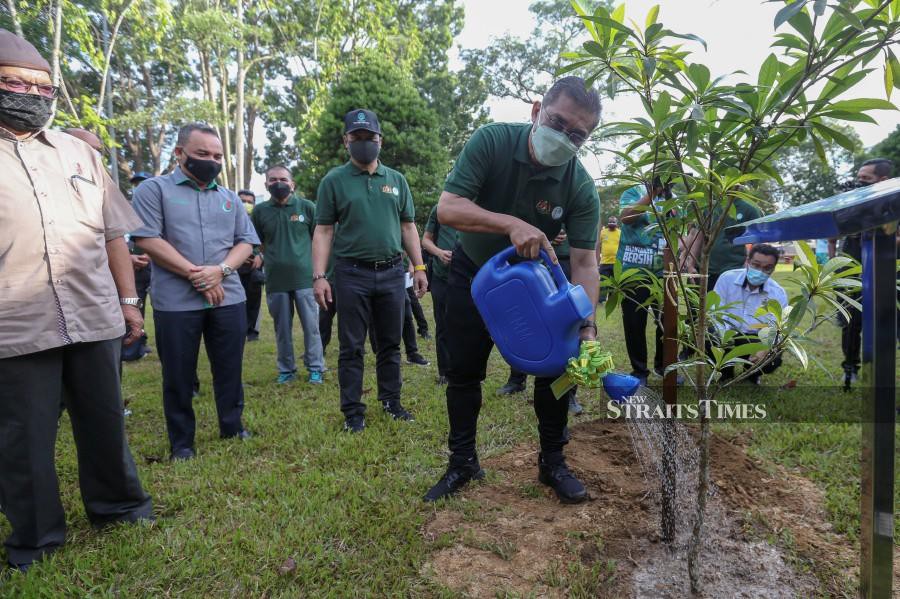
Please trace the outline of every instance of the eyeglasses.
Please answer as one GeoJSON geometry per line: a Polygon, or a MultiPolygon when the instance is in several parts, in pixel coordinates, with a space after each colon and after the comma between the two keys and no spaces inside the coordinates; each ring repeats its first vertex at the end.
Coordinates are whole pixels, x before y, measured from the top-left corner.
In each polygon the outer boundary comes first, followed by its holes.
{"type": "Polygon", "coordinates": [[[34,87],[41,96],[49,98],[57,98],[59,91],[59,87],[54,85],[44,84],[39,84],[25,81],[19,78],[15,77],[0,76],[0,83],[9,91],[16,93],[29,93],[34,87]]]}
{"type": "Polygon", "coordinates": [[[776,265],[774,264],[766,264],[764,265],[759,262],[760,261],[752,260],[749,262],[749,266],[754,269],[763,272],[767,274],[771,274],[774,272],[776,265]]]}
{"type": "Polygon", "coordinates": [[[545,116],[547,125],[553,129],[566,135],[573,144],[578,147],[582,146],[587,140],[587,134],[577,131],[573,131],[566,129],[565,125],[559,117],[544,110],[542,105],[541,109],[545,116]]]}

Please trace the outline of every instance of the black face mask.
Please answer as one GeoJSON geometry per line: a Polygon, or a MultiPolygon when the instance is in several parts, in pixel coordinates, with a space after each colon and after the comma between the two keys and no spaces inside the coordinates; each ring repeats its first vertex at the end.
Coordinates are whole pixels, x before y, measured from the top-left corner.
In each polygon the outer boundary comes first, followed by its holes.
{"type": "Polygon", "coordinates": [[[199,181],[207,184],[213,181],[219,174],[222,168],[222,164],[214,160],[206,160],[192,157],[185,153],[186,159],[183,165],[184,169],[199,181]]]}
{"type": "Polygon", "coordinates": [[[349,142],[349,150],[351,157],[359,163],[365,165],[374,162],[378,157],[380,152],[380,148],[377,142],[373,140],[361,140],[349,142]]]}
{"type": "Polygon", "coordinates": [[[33,133],[42,129],[47,123],[51,115],[52,99],[38,95],[26,93],[17,93],[6,90],[0,90],[0,122],[17,132],[24,132],[33,133]]]}
{"type": "Polygon", "coordinates": [[[282,201],[291,195],[292,191],[289,184],[284,182],[277,182],[268,186],[268,190],[271,196],[277,200],[282,201]]]}

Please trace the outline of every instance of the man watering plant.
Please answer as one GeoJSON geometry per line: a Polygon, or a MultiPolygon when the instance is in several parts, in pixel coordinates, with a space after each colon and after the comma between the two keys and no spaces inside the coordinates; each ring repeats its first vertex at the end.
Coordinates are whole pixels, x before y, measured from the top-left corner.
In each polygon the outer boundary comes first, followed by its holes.
{"type": "MultiPolygon", "coordinates": [[[[439,223],[460,230],[459,244],[452,255],[448,280],[446,326],[449,358],[447,395],[450,459],[445,475],[425,494],[424,501],[434,501],[454,494],[470,480],[483,478],[475,447],[476,427],[482,401],[482,384],[493,342],[471,296],[471,281],[483,263],[511,244],[522,258],[535,259],[543,248],[553,261],[557,260],[551,242],[564,226],[568,236],[573,283],[581,285],[595,306],[598,293],[596,249],[600,202],[594,185],[575,155],[600,120],[600,97],[577,76],[558,79],[541,101],[533,104],[530,124],[495,123],[480,128],[467,142],[447,180],[438,205],[439,223]]],[[[562,502],[577,503],[587,499],[586,487],[569,471],[564,458],[569,393],[557,400],[549,387],[553,379],[539,377],[535,379],[534,404],[540,437],[539,480],[554,489],[562,502]]],[[[591,318],[580,325],[581,340],[594,340],[597,328],[591,318]]]]}

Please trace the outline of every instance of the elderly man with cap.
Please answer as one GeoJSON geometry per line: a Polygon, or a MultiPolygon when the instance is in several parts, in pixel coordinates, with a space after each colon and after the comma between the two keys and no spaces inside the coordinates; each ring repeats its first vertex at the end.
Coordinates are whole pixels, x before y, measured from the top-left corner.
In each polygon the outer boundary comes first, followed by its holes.
{"type": "Polygon", "coordinates": [[[245,209],[235,193],[215,183],[222,167],[223,147],[217,131],[205,123],[191,123],[179,128],[174,153],[179,165],[170,173],[152,179],[137,187],[133,205],[145,224],[132,233],[138,246],[148,253],[154,264],[151,292],[153,298],[156,341],[162,369],[163,405],[173,460],[193,459],[196,423],[192,400],[200,343],[204,339],[212,373],[220,437],[245,439],[250,436],[242,424],[243,405],[242,365],[247,326],[246,296],[236,272],[259,241],[245,209]]]}
{"type": "Polygon", "coordinates": [[[348,162],[329,171],[318,187],[315,231],[313,241],[313,283],[316,300],[327,311],[335,299],[339,305],[338,333],[340,346],[338,375],[345,430],[354,433],[364,431],[366,407],[362,400],[364,342],[369,328],[377,348],[376,367],[379,399],[385,412],[395,420],[411,421],[414,417],[401,405],[400,342],[406,298],[404,269],[400,251],[404,248],[413,264],[415,292],[420,298],[428,287],[416,226],[413,199],[404,176],[378,160],[383,140],[377,116],[369,110],[353,110],[346,114],[343,142],[350,155],[348,162]],[[333,245],[334,257],[334,296],[325,275],[333,245]]]}
{"type": "Polygon", "coordinates": [[[127,329],[129,339],[139,338],[143,326],[124,234],[141,224],[89,146],[72,136],[46,129],[58,89],[50,79],[50,66],[28,41],[0,29],[0,224],[0,279],[4,284],[0,300],[0,504],[13,529],[5,544],[7,562],[21,571],[64,544],[66,528],[55,469],[54,453],[61,397],[67,407],[77,448],[80,489],[88,518],[94,526],[153,518],[151,499],[141,487],[125,434],[119,368],[122,335],[127,329]]]}

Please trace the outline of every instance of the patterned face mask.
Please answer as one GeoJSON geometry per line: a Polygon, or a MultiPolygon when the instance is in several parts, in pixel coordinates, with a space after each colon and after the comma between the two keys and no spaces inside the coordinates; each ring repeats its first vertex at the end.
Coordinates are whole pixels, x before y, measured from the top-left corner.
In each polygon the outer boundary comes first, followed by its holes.
{"type": "Polygon", "coordinates": [[[0,122],[15,131],[33,133],[42,129],[50,119],[53,99],[42,96],[26,93],[17,93],[0,89],[0,122]]]}

